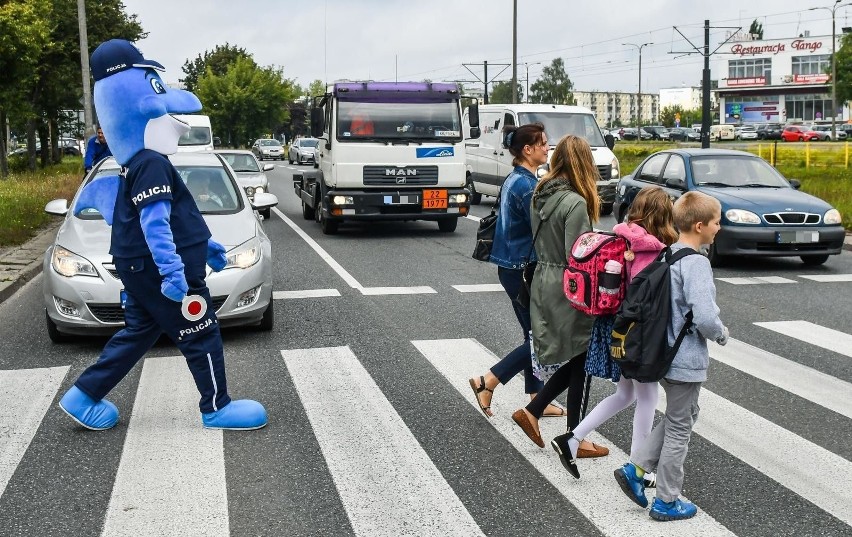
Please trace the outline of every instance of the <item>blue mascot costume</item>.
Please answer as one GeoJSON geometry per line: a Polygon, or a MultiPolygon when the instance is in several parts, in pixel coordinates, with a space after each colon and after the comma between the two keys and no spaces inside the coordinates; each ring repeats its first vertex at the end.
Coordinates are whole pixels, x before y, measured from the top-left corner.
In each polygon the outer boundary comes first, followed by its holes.
{"type": "Polygon", "coordinates": [[[139,50],[128,41],[114,39],[101,44],[91,56],[95,105],[101,125],[116,160],[122,167],[121,177],[105,177],[91,182],[82,192],[75,211],[90,207],[97,208],[112,227],[110,252],[126,292],[125,327],[110,339],[97,362],[85,370],[60,402],[60,407],[82,426],[94,430],[110,429],[119,421],[117,406],[104,399],[165,332],[185,356],[199,392],[203,427],[216,429],[249,430],[264,427],[268,419],[263,405],[252,400],[232,400],[228,395],[220,330],[205,281],[206,265],[218,272],[226,266],[225,248],[211,239],[211,234],[184,182],[165,155],[176,153],[180,136],[189,131],[189,126],[170,115],[198,112],[202,105],[194,93],[165,87],[157,72],[165,70],[159,63],[145,59],[139,50]]]}

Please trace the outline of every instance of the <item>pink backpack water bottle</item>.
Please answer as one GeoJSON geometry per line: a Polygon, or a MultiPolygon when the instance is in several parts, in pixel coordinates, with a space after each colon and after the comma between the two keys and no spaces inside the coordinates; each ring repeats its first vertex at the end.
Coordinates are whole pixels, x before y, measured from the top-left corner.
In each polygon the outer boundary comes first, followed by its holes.
{"type": "Polygon", "coordinates": [[[568,257],[568,266],[563,275],[563,287],[565,295],[575,309],[590,315],[616,314],[625,295],[627,271],[625,261],[625,253],[629,248],[628,240],[608,232],[586,232],[579,236],[575,242],[568,257]]]}

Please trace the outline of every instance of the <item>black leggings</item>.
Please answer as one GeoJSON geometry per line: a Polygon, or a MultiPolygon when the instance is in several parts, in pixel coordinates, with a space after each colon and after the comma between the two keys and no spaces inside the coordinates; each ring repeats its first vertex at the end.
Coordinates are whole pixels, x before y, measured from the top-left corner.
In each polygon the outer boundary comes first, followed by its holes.
{"type": "Polygon", "coordinates": [[[544,385],[542,389],[525,408],[536,418],[541,418],[548,405],[560,394],[567,389],[567,399],[566,404],[568,429],[574,430],[579,422],[584,387],[586,351],[575,357],[558,369],[544,385]]]}

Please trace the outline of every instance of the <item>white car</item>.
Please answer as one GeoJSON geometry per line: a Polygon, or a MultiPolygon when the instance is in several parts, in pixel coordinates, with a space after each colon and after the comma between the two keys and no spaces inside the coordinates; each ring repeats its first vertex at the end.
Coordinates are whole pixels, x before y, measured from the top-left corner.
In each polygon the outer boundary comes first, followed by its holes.
{"type": "Polygon", "coordinates": [[[826,139],[834,141],[835,140],[846,140],[848,136],[846,131],[839,129],[839,128],[835,130],[835,134],[833,137],[831,134],[831,125],[816,125],[811,128],[816,132],[825,133],[826,139]]]}
{"type": "Polygon", "coordinates": [[[738,140],[758,140],[758,135],[756,127],[749,125],[747,125],[737,129],[736,130],[735,138],[738,140]]]}
{"type": "Polygon", "coordinates": [[[301,164],[308,162],[316,162],[316,156],[319,140],[315,138],[299,138],[290,145],[288,152],[288,160],[290,164],[296,163],[301,164]]]}
{"type": "Polygon", "coordinates": [[[257,139],[254,143],[251,150],[257,157],[260,161],[267,159],[280,160],[284,160],[284,151],[280,141],[273,139],[257,139]]]}
{"type": "MultiPolygon", "coordinates": [[[[195,177],[202,175],[217,201],[197,201],[214,240],[225,246],[228,265],[220,272],[209,271],[206,280],[217,316],[222,326],[243,325],[257,325],[263,330],[271,330],[274,322],[272,291],[272,266],[271,244],[255,212],[277,205],[278,199],[270,193],[256,194],[252,205],[221,156],[209,153],[178,153],[169,157],[192,193],[195,177]]],[[[86,335],[109,334],[124,327],[124,314],[121,303],[122,285],[110,254],[111,229],[96,209],[86,209],[76,216],[73,209],[82,187],[95,177],[119,174],[120,168],[111,156],[104,160],[87,175],[71,203],[64,199],[52,200],[45,208],[45,212],[65,217],[54,242],[45,252],[43,268],[43,291],[48,335],[53,342],[63,342],[71,335],[86,335]]]]}
{"type": "MultiPolygon", "coordinates": [[[[239,185],[245,189],[249,202],[253,202],[255,194],[261,194],[265,192],[269,192],[268,179],[265,173],[274,169],[274,164],[259,164],[252,152],[245,150],[217,150],[216,153],[220,155],[235,173],[239,185]]],[[[270,218],[271,214],[271,208],[267,208],[260,211],[261,215],[265,218],[270,218]]]]}

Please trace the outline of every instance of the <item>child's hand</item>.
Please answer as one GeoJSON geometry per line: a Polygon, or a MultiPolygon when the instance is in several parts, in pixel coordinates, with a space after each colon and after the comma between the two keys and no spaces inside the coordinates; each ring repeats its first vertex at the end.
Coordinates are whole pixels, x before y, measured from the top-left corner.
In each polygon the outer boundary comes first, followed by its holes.
{"type": "Polygon", "coordinates": [[[728,342],[729,335],[729,331],[727,327],[723,325],[723,334],[716,339],[716,343],[723,346],[728,342]]]}

